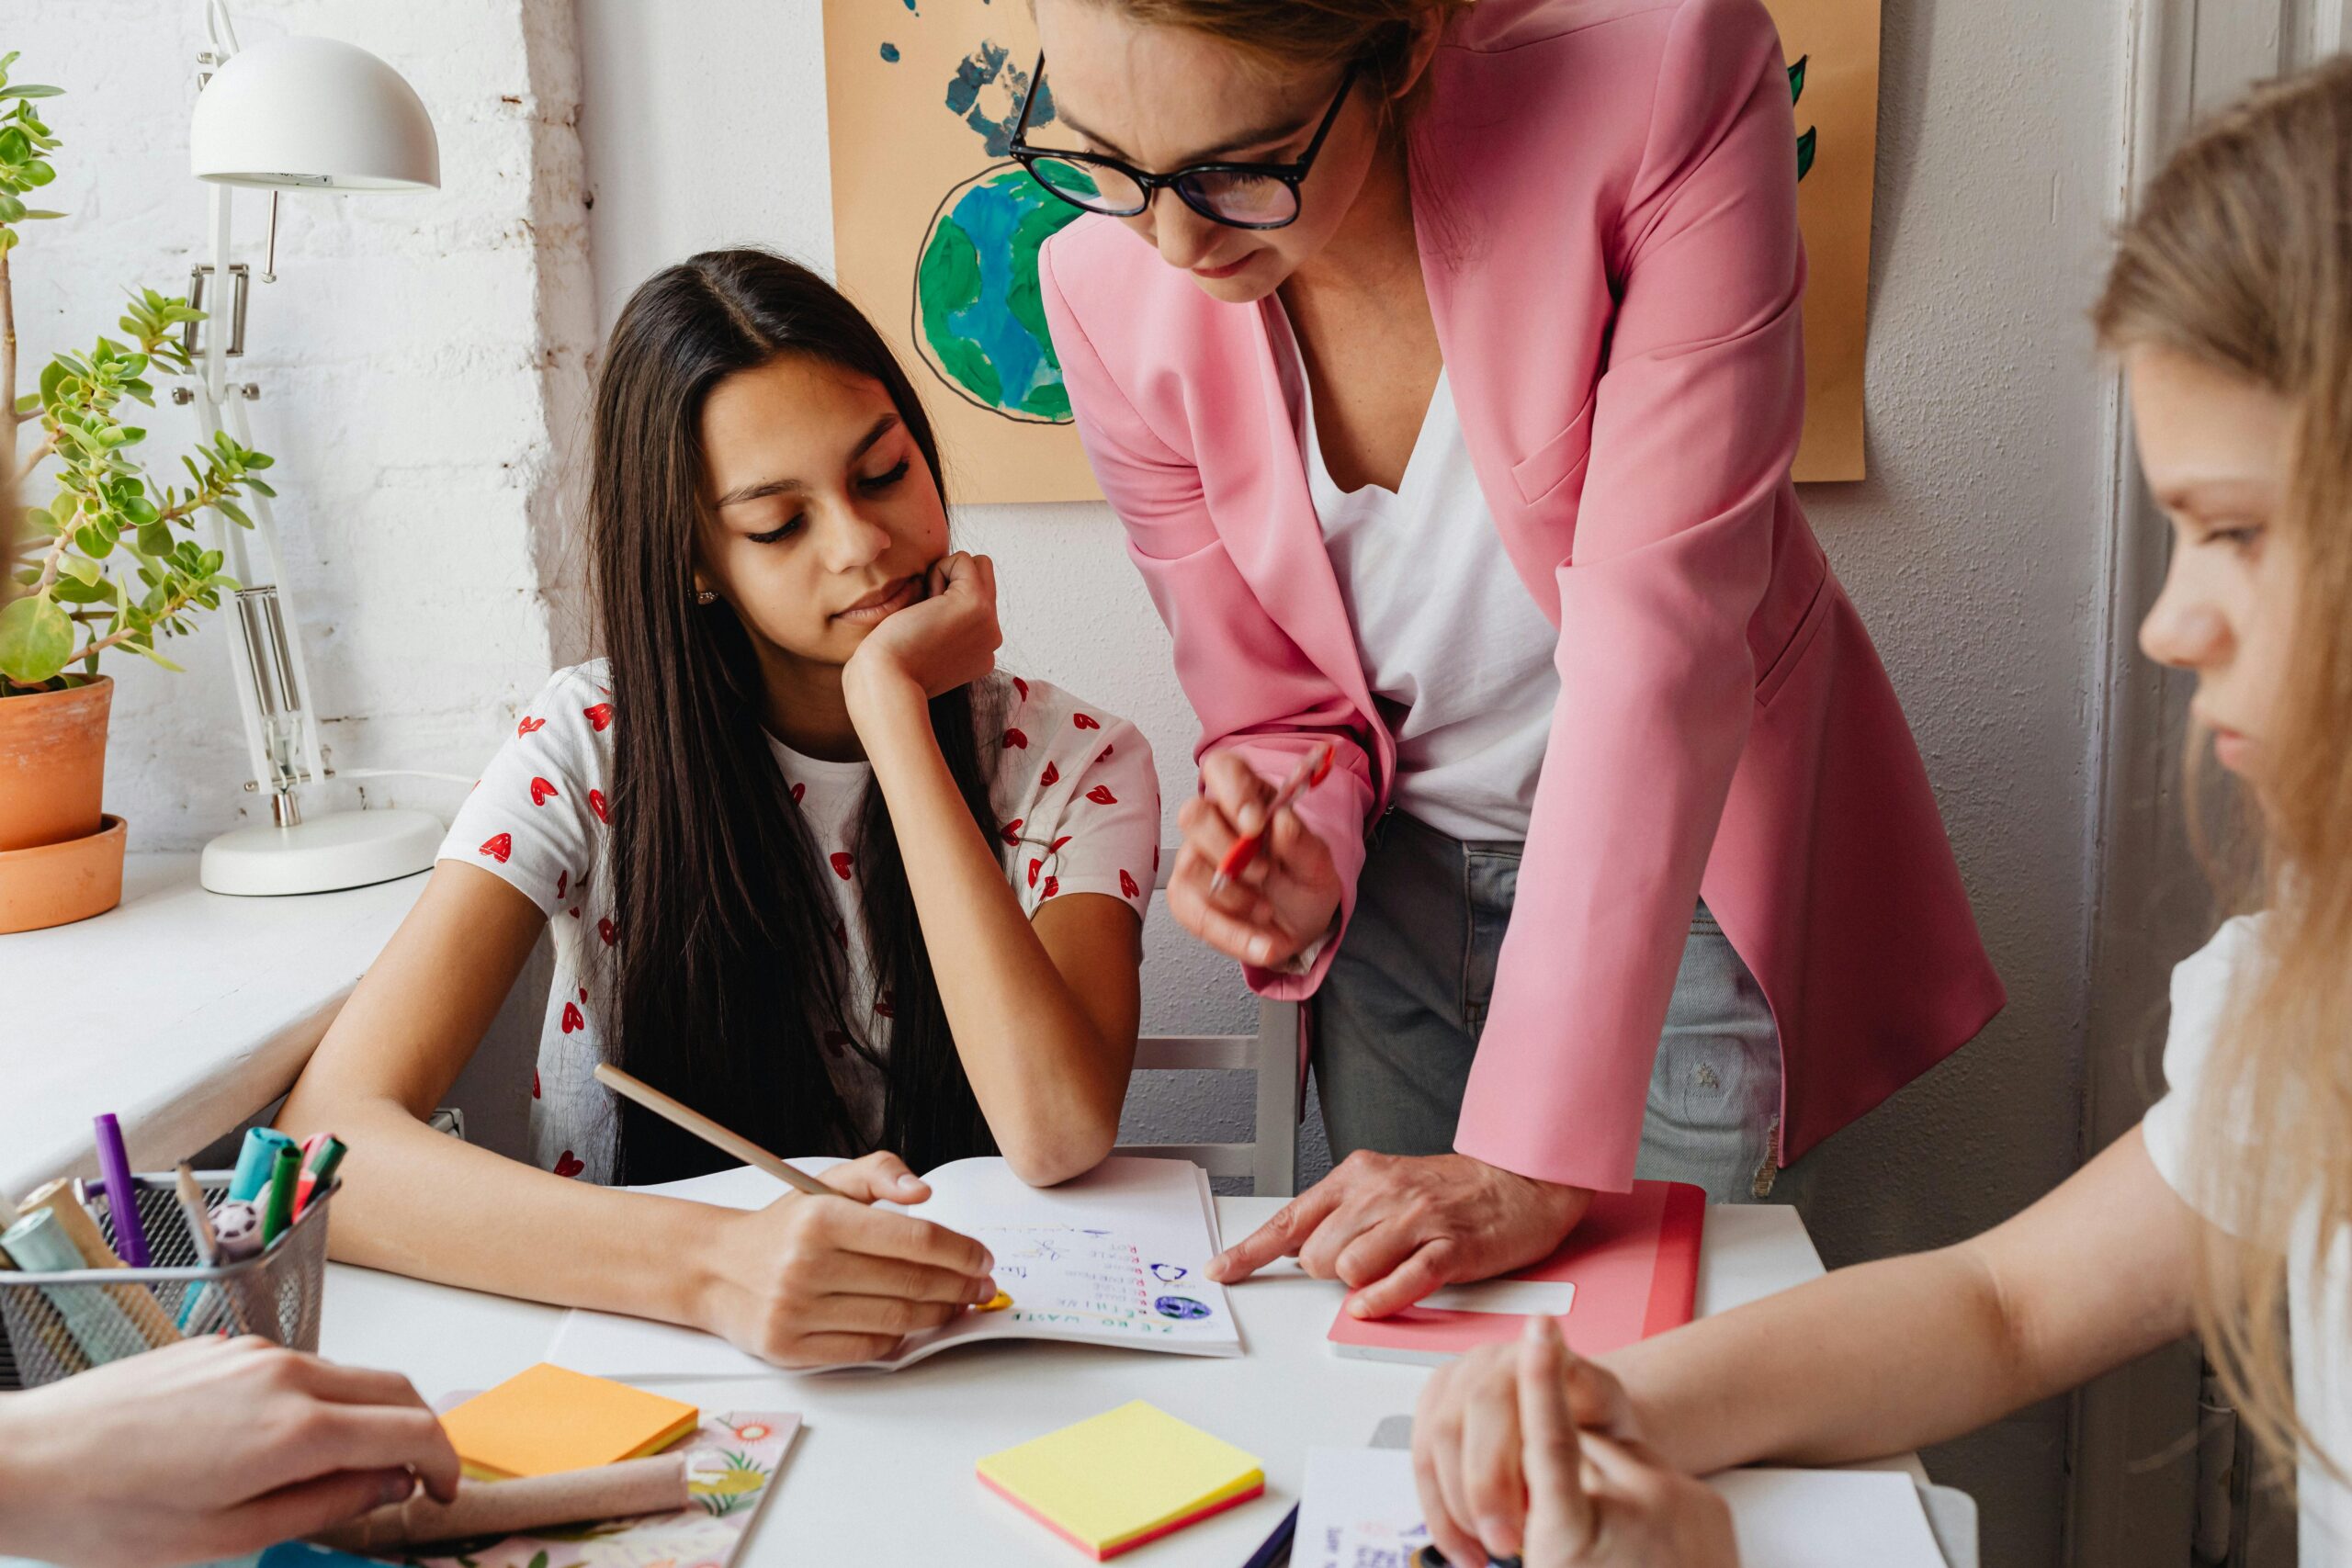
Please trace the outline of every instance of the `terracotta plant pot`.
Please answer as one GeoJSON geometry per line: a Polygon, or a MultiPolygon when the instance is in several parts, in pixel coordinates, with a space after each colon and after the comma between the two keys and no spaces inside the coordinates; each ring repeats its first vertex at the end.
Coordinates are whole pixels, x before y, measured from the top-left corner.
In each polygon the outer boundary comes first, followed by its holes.
{"type": "Polygon", "coordinates": [[[86,919],[112,908],[120,902],[126,834],[122,818],[103,816],[100,806],[112,682],[105,678],[62,692],[0,697],[0,933],[37,930],[86,919]]]}
{"type": "Polygon", "coordinates": [[[86,684],[61,692],[0,696],[0,853],[52,845],[97,834],[101,828],[101,802],[112,680],[102,677],[86,684]]]}
{"type": "Polygon", "coordinates": [[[124,819],[107,815],[99,832],[55,844],[0,852],[0,934],[39,930],[87,919],[112,909],[120,903],[127,837],[124,819]]]}

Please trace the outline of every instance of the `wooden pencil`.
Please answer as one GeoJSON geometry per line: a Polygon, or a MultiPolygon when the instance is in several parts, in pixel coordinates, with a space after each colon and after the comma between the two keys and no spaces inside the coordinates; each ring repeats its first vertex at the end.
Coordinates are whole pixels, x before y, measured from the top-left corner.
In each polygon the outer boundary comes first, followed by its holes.
{"type": "Polygon", "coordinates": [[[607,1064],[597,1064],[593,1072],[597,1081],[695,1136],[810,1196],[844,1197],[832,1188],[802,1172],[772,1153],[623,1070],[607,1064]]]}

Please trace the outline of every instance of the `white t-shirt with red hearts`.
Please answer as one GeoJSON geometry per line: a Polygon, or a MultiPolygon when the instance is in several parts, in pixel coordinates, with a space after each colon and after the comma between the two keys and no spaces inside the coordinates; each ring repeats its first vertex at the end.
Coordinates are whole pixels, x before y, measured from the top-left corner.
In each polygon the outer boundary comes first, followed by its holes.
{"type": "MultiPolygon", "coordinates": [[[[488,869],[532,898],[551,920],[556,966],[530,1092],[530,1157],[542,1168],[601,1182],[612,1179],[613,1099],[592,1077],[602,1057],[599,1004],[586,944],[616,940],[604,871],[614,727],[628,720],[614,699],[605,660],[560,671],[533,700],[458,815],[438,858],[488,869]]],[[[1148,742],[1133,726],[1046,682],[1002,675],[994,710],[1006,716],[983,757],[992,764],[999,857],[1026,914],[1055,897],[1091,892],[1118,898],[1145,914],[1159,855],[1158,779],[1148,742]]],[[[770,737],[770,747],[831,875],[834,936],[849,954],[848,1018],[861,1027],[853,1035],[830,1032],[822,1043],[829,1074],[851,1111],[863,1148],[786,1153],[858,1153],[873,1146],[880,1130],[891,998],[876,995],[864,931],[854,846],[857,819],[872,771],[865,762],[830,762],[799,754],[770,737]]]]}

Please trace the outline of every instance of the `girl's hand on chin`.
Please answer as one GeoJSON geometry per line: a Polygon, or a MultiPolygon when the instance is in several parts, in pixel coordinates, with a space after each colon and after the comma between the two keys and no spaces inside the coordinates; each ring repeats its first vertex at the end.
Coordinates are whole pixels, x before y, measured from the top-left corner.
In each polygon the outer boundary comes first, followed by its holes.
{"type": "Polygon", "coordinates": [[[859,705],[895,692],[919,691],[926,701],[985,677],[992,671],[1002,638],[998,618],[994,569],[990,558],[957,552],[934,564],[927,575],[927,597],[883,620],[870,632],[843,670],[843,685],[854,713],[859,705]]]}

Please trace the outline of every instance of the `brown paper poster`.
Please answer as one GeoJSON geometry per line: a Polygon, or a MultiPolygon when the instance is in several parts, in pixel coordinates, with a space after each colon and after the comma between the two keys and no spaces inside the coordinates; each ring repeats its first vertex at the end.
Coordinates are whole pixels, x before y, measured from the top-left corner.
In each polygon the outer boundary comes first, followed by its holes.
{"type": "Polygon", "coordinates": [[[1806,356],[1807,419],[1793,473],[1800,482],[1865,479],[1864,377],[1879,81],[1881,0],[1765,0],[1780,28],[1790,67],[1799,139],[1800,216],[1810,265],[1804,314],[1806,356]]]}
{"type": "MultiPolygon", "coordinates": [[[[1069,400],[1041,312],[1035,272],[1038,245],[1077,213],[1039,188],[1005,155],[1035,57],[1035,29],[1024,0],[824,0],[825,51],[837,282],[877,322],[915,378],[937,427],[957,502],[1078,501],[1099,497],[1070,422],[1069,400]]],[[[1800,141],[1801,207],[1813,269],[1806,308],[1809,418],[1796,468],[1800,480],[1863,477],[1861,386],[1877,96],[1879,0],[1769,0],[1790,56],[1800,141]]],[[[1050,86],[1037,114],[1050,118],[1050,86]]]]}

